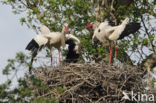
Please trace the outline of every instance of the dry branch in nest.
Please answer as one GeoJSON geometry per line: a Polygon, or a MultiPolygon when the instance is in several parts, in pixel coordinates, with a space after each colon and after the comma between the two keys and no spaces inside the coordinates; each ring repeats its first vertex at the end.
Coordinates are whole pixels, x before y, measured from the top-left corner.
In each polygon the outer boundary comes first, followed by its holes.
{"type": "MultiPolygon", "coordinates": [[[[136,92],[140,92],[140,93],[144,91],[144,87],[143,83],[142,78],[144,72],[136,68],[129,67],[119,68],[113,66],[109,66],[103,63],[86,63],[84,64],[65,64],[61,66],[53,68],[51,67],[44,67],[46,68],[41,67],[34,69],[34,76],[41,79],[44,83],[50,90],[50,92],[41,92],[36,95],[38,97],[49,97],[57,99],[61,103],[90,103],[94,102],[99,103],[129,103],[126,101],[120,101],[123,96],[122,92],[124,91],[128,93],[132,91],[136,92]],[[62,88],[63,92],[60,90],[57,88],[62,88]]],[[[34,91],[38,91],[40,90],[36,90],[34,91]]]]}

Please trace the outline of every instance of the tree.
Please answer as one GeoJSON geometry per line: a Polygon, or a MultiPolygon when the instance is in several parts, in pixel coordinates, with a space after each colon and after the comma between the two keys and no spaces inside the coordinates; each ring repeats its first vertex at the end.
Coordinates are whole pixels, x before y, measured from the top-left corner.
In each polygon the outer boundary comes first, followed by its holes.
{"type": "MultiPolygon", "coordinates": [[[[49,27],[51,31],[60,31],[62,26],[63,22],[68,22],[71,29],[71,33],[78,36],[81,39],[83,47],[83,57],[84,57],[90,60],[88,61],[96,60],[98,56],[101,60],[105,57],[108,52],[108,50],[107,49],[103,49],[103,47],[104,46],[99,46],[94,49],[90,40],[88,32],[84,32],[85,28],[84,27],[88,24],[96,20],[100,22],[104,21],[105,19],[109,19],[113,21],[114,25],[118,25],[127,15],[131,18],[131,21],[137,21],[142,23],[142,28],[138,34],[139,35],[130,36],[120,42],[119,43],[119,47],[123,47],[119,51],[118,59],[123,63],[124,63],[126,59],[124,58],[130,58],[132,53],[133,54],[138,54],[139,52],[139,57],[141,61],[143,60],[146,55],[143,48],[147,48],[150,52],[155,52],[155,48],[154,47],[156,44],[154,40],[155,36],[154,37],[155,28],[154,30],[154,25],[151,25],[151,19],[156,17],[155,16],[154,9],[155,1],[153,0],[139,0],[141,1],[135,0],[128,0],[124,1],[120,0],[114,1],[116,0],[60,0],[57,1],[53,0],[37,0],[33,1],[27,0],[7,0],[2,2],[5,4],[11,5],[15,14],[20,14],[24,12],[26,13],[26,17],[22,17],[19,21],[23,24],[25,24],[29,27],[32,28],[37,31],[39,30],[38,24],[44,24],[49,27]],[[130,55],[126,55],[128,51],[130,55]]],[[[104,45],[105,48],[107,46],[105,45],[104,45]]],[[[130,60],[132,59],[127,59],[130,60]]]]}
{"type": "MultiPolygon", "coordinates": [[[[140,22],[142,27],[135,35],[131,35],[118,42],[119,50],[117,59],[122,63],[127,65],[128,61],[131,65],[135,64],[139,65],[142,61],[146,59],[150,54],[155,53],[156,49],[156,36],[154,35],[156,30],[155,27],[156,26],[153,22],[156,18],[155,8],[156,2],[155,0],[98,0],[5,0],[1,3],[9,5],[12,7],[14,13],[17,14],[25,13],[26,17],[21,17],[20,22],[24,24],[38,32],[40,27],[37,25],[43,24],[49,27],[51,31],[61,31],[62,25],[65,22],[69,23],[69,26],[71,33],[79,37],[83,46],[81,61],[82,60],[101,62],[103,59],[106,63],[108,59],[106,59],[109,51],[108,44],[99,45],[94,48],[94,46],[92,43],[88,32],[86,32],[85,27],[88,24],[95,21],[103,22],[106,18],[112,21],[114,25],[119,25],[126,16],[130,17],[130,21],[140,22]],[[133,59],[133,56],[138,56],[137,59],[133,59]],[[151,52],[147,53],[146,51],[151,52]]],[[[24,65],[29,66],[29,62],[28,59],[30,58],[21,53],[21,56],[17,55],[16,59],[10,60],[4,71],[7,76],[10,69],[16,70],[19,66],[13,66],[16,60],[19,64],[19,65],[23,64],[24,65]],[[23,58],[24,57],[23,61],[19,61],[23,58]],[[18,57],[23,57],[19,59],[18,57]]],[[[3,90],[7,86],[2,85],[3,90]]],[[[2,94],[6,94],[5,90],[2,94]]]]}

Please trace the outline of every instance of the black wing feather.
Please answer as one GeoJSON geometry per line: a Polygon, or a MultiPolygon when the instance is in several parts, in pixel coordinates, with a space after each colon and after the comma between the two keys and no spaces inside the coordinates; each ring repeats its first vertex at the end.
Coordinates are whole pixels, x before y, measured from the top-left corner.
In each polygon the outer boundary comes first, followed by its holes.
{"type": "Polygon", "coordinates": [[[71,62],[76,63],[77,62],[80,55],[75,52],[77,51],[74,51],[74,49],[76,45],[73,40],[69,39],[70,40],[66,40],[66,44],[70,45],[68,47],[68,51],[66,57],[66,61],[65,59],[66,62],[71,63],[71,62]]]}
{"type": "Polygon", "coordinates": [[[33,39],[32,39],[26,47],[26,50],[28,50],[32,52],[32,57],[35,57],[36,56],[39,49],[39,46],[37,42],[33,39]]]}
{"type": "Polygon", "coordinates": [[[32,39],[26,47],[26,50],[32,50],[34,48],[39,48],[39,46],[37,42],[33,39],[32,39]]]}
{"type": "Polygon", "coordinates": [[[140,23],[136,23],[132,22],[132,23],[127,24],[124,30],[118,39],[118,40],[122,39],[127,36],[134,33],[139,30],[141,26],[140,27],[140,23]]]}

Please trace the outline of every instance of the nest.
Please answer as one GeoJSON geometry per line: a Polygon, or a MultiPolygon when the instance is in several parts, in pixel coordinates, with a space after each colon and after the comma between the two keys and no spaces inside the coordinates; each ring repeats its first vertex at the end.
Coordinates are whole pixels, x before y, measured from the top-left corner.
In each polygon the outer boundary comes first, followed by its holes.
{"type": "MultiPolygon", "coordinates": [[[[144,72],[134,67],[126,67],[120,68],[112,66],[107,65],[103,63],[87,63],[83,64],[65,64],[61,66],[53,68],[51,67],[41,67],[34,69],[34,76],[41,79],[44,83],[50,90],[50,92],[44,92],[40,90],[37,90],[41,92],[35,95],[38,97],[48,97],[57,99],[60,103],[94,103],[92,102],[99,103],[128,103],[128,101],[126,100],[120,101],[123,96],[123,91],[127,92],[128,93],[132,91],[141,93],[144,89],[142,78],[144,72]]],[[[35,88],[31,87],[33,88],[31,89],[37,89],[35,88]]]]}

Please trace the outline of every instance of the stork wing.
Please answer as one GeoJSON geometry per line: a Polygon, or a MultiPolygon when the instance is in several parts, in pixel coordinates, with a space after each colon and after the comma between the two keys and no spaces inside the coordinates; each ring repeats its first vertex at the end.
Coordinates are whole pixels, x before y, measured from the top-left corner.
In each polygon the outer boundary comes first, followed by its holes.
{"type": "Polygon", "coordinates": [[[26,47],[26,50],[28,50],[32,52],[32,56],[35,57],[36,56],[38,51],[41,50],[42,47],[46,44],[48,40],[41,35],[36,35],[28,44],[26,47]]]}
{"type": "Polygon", "coordinates": [[[49,34],[50,32],[49,28],[47,27],[48,26],[42,25],[40,29],[42,34],[49,34]]]}
{"type": "Polygon", "coordinates": [[[38,44],[39,46],[46,45],[46,44],[48,41],[48,39],[43,35],[36,35],[34,39],[38,44]]]}
{"type": "Polygon", "coordinates": [[[61,46],[65,47],[65,39],[64,34],[63,36],[61,32],[52,32],[46,35],[43,36],[46,37],[50,42],[50,44],[55,44],[60,42],[61,44],[61,46]]]}
{"type": "Polygon", "coordinates": [[[71,34],[67,34],[66,37],[67,40],[71,39],[72,40],[77,44],[80,44],[80,40],[75,36],[71,34]]]}
{"type": "Polygon", "coordinates": [[[132,23],[127,24],[124,30],[118,39],[118,40],[122,39],[127,36],[131,34],[133,34],[139,30],[141,26],[140,27],[140,23],[136,23],[132,22],[132,23]]]}
{"type": "Polygon", "coordinates": [[[65,45],[65,38],[61,38],[61,45],[64,49],[65,45]]]}
{"type": "Polygon", "coordinates": [[[50,42],[50,44],[54,44],[60,40],[60,34],[61,36],[60,32],[52,32],[43,36],[48,39],[50,42]]]}
{"type": "Polygon", "coordinates": [[[34,47],[39,48],[39,46],[37,42],[33,39],[32,39],[28,44],[25,49],[28,50],[32,50],[34,47]]]}

